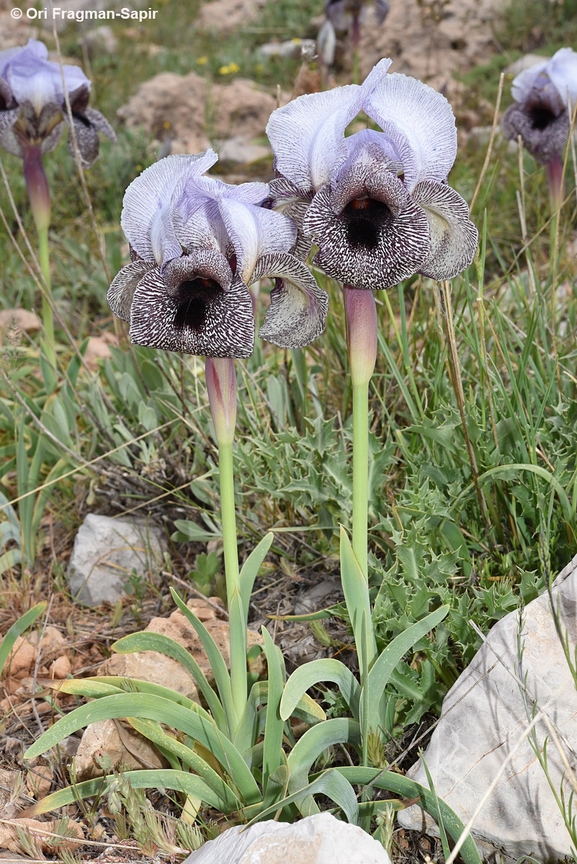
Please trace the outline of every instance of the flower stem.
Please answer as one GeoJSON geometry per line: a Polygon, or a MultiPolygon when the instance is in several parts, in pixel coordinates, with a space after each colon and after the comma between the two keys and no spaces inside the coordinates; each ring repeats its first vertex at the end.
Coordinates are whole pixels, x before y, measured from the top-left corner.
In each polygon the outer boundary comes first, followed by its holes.
{"type": "Polygon", "coordinates": [[[247,696],[247,622],[248,610],[243,608],[240,590],[240,579],[234,493],[233,452],[234,431],[236,420],[236,379],[233,358],[210,358],[206,357],[206,377],[210,406],[218,449],[221,507],[227,604],[229,612],[230,664],[234,724],[236,728],[244,712],[247,696]]]}
{"type": "Polygon", "coordinates": [[[353,484],[352,547],[364,577],[368,579],[368,506],[369,484],[369,424],[368,385],[375,367],[377,348],[377,321],[375,301],[372,291],[344,286],[344,301],[347,332],[347,343],[353,393],[353,484]]]}
{"type": "MultiPolygon", "coordinates": [[[[54,326],[54,320],[52,304],[49,249],[48,231],[50,223],[51,204],[49,187],[42,161],[42,156],[40,146],[27,144],[24,148],[23,162],[25,179],[33,217],[37,229],[39,253],[39,262],[44,284],[42,295],[42,314],[44,334],[44,347],[47,360],[54,373],[56,369],[56,360],[54,326]]],[[[55,373],[50,376],[55,380],[55,373]]]]}

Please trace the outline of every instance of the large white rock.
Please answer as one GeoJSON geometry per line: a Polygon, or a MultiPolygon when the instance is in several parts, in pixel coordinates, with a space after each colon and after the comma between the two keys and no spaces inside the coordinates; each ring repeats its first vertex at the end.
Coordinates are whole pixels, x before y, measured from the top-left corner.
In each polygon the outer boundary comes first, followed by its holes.
{"type": "MultiPolygon", "coordinates": [[[[445,698],[441,718],[424,756],[437,793],[465,822],[469,821],[487,790],[537,711],[542,711],[553,725],[569,765],[577,774],[577,692],[556,631],[548,593],[527,605],[521,620],[518,612],[510,613],[492,628],[485,643],[445,698]]],[[[530,854],[540,861],[552,861],[571,855],[571,841],[547,778],[527,738],[512,758],[474,823],[473,835],[487,854],[496,849],[511,859],[530,854]]],[[[555,580],[552,592],[562,631],[568,638],[570,656],[574,658],[577,639],[577,555],[555,580]]],[[[549,779],[558,794],[562,787],[567,802],[571,793],[562,759],[544,721],[540,720],[535,728],[535,744],[542,751],[546,740],[549,779]]],[[[417,805],[399,813],[399,821],[406,828],[421,829],[438,834],[434,825],[417,805]]],[[[419,760],[408,774],[423,785],[428,785],[425,769],[419,760]]]]}
{"type": "Polygon", "coordinates": [[[257,823],[247,828],[236,826],[227,830],[216,839],[208,842],[186,858],[183,864],[390,864],[390,859],[381,844],[360,828],[338,820],[329,813],[321,813],[291,824],[268,821],[257,823]]]}
{"type": "Polygon", "coordinates": [[[142,577],[159,572],[162,566],[163,553],[166,543],[162,529],[145,521],[112,518],[88,513],[77,534],[68,568],[68,575],[71,593],[79,601],[92,606],[105,602],[114,602],[125,593],[124,587],[133,572],[142,577]]]}

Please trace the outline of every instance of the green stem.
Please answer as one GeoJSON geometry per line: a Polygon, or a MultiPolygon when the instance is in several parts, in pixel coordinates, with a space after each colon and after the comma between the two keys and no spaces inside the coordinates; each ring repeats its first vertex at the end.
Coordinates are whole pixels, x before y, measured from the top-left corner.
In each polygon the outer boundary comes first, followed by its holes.
{"type": "Polygon", "coordinates": [[[240,588],[236,519],[234,494],[233,453],[232,443],[219,444],[219,465],[222,527],[223,533],[224,561],[228,610],[229,614],[231,686],[237,723],[241,718],[247,701],[247,668],[246,661],[247,651],[246,614],[242,607],[240,588]]]}
{"type": "Polygon", "coordinates": [[[364,577],[368,580],[368,535],[369,455],[369,420],[368,387],[376,362],[378,328],[375,303],[372,291],[359,289],[345,284],[343,291],[347,334],[347,344],[353,396],[353,484],[352,547],[364,577]]]}
{"type": "Polygon", "coordinates": [[[245,710],[247,698],[247,628],[248,608],[244,609],[240,588],[233,469],[233,447],[236,418],[236,376],[233,358],[215,358],[207,357],[205,366],[207,387],[219,457],[220,490],[226,588],[229,618],[230,673],[231,677],[233,728],[229,731],[234,736],[245,710]]]}
{"type": "Polygon", "coordinates": [[[353,502],[352,525],[352,547],[364,577],[368,578],[368,481],[369,471],[368,460],[369,456],[368,451],[369,419],[368,414],[368,382],[353,385],[353,502]]]}
{"type": "MultiPolygon", "coordinates": [[[[51,292],[50,260],[49,253],[48,228],[38,229],[39,262],[44,282],[45,289],[42,296],[42,315],[46,344],[52,355],[54,355],[54,347],[55,343],[53,310],[50,302],[51,292]]],[[[52,365],[55,365],[55,356],[48,358],[52,365]]]]}

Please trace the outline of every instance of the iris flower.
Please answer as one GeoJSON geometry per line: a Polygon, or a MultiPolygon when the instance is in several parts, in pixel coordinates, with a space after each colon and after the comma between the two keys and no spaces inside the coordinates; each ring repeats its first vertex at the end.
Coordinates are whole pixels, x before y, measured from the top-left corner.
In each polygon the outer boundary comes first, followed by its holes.
{"type": "Polygon", "coordinates": [[[144,171],[126,190],[121,220],[122,227],[130,244],[132,260],[113,280],[107,296],[112,312],[130,323],[130,338],[133,343],[210,357],[248,357],[253,352],[255,321],[249,286],[266,276],[275,280],[260,336],[278,345],[295,349],[309,343],[324,330],[328,300],[303,262],[291,253],[296,243],[296,228],[288,217],[260,206],[270,195],[267,183],[246,183],[235,187],[203,174],[218,158],[212,150],[196,156],[168,156],[144,171]]]}
{"type": "Polygon", "coordinates": [[[276,178],[270,185],[274,204],[296,220],[303,239],[320,247],[313,261],[329,275],[359,289],[384,289],[418,272],[437,280],[450,279],[471,264],[479,239],[465,200],[446,183],[457,152],[457,137],[453,112],[445,97],[418,80],[399,74],[386,74],[392,61],[385,59],[377,64],[362,85],[347,85],[327,92],[304,95],[273,112],[266,129],[275,155],[276,178]],[[381,130],[364,129],[345,138],[345,130],[362,110],[381,130]]]}
{"type": "Polygon", "coordinates": [[[561,48],[552,57],[525,70],[515,77],[512,83],[512,94],[515,101],[506,111],[501,122],[506,138],[515,140],[521,135],[524,146],[539,163],[547,166],[551,193],[554,198],[561,192],[562,157],[568,139],[572,112],[577,100],[577,54],[570,48],[561,48]]]}
{"type": "MultiPolygon", "coordinates": [[[[90,166],[98,156],[98,133],[102,132],[114,141],[116,135],[102,114],[88,106],[91,84],[80,68],[70,65],[61,65],[49,61],[47,47],[42,43],[31,38],[25,47],[9,49],[0,53],[0,146],[18,157],[25,158],[28,150],[37,146],[43,154],[55,148],[64,124],[71,125],[66,107],[64,87],[68,91],[74,129],[79,149],[84,165],[90,166]]],[[[69,149],[73,152],[70,134],[68,141],[69,149]]]]}
{"type": "Polygon", "coordinates": [[[571,121],[569,106],[574,107],[577,99],[577,54],[570,48],[562,48],[550,59],[537,64],[525,70],[515,77],[512,83],[512,94],[515,101],[504,114],[502,123],[506,138],[515,139],[520,135],[525,146],[538,162],[545,164],[555,157],[561,157],[567,141],[571,121]]]}

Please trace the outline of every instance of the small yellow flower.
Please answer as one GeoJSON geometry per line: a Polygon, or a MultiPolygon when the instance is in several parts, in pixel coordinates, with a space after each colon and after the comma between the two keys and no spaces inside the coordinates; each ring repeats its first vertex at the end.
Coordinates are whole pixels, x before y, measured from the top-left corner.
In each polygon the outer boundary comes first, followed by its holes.
{"type": "Polygon", "coordinates": [[[207,64],[208,62],[208,57],[204,56],[202,56],[197,58],[196,62],[197,64],[202,66],[207,64]]]}
{"type": "Polygon", "coordinates": [[[164,120],[163,127],[166,131],[167,130],[171,128],[171,122],[167,120],[165,122],[164,120]]]}
{"type": "Polygon", "coordinates": [[[228,75],[235,74],[240,71],[239,65],[233,62],[232,63],[220,67],[219,72],[222,75],[228,75]]]}

